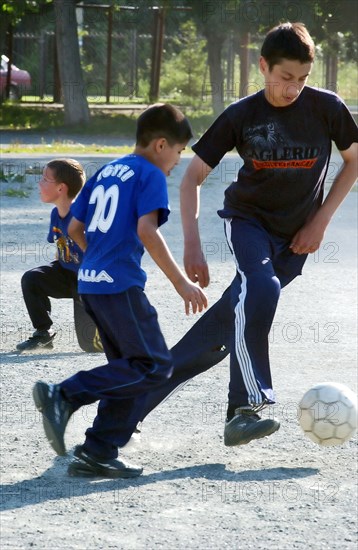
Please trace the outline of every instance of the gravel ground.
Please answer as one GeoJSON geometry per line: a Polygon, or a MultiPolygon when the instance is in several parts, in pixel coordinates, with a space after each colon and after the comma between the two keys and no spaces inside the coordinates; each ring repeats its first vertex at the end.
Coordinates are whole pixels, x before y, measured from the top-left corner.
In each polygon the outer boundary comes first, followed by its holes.
{"type": "MultiPolygon", "coordinates": [[[[271,335],[272,370],[277,397],[274,413],[281,419],[281,430],[270,437],[239,448],[224,448],[223,432],[228,380],[228,360],[193,380],[154,411],[144,423],[141,441],[124,450],[125,457],[144,466],[144,475],[134,480],[84,480],[66,477],[68,457],[55,457],[43,434],[41,419],[32,402],[31,389],[37,379],[56,382],[83,368],[89,369],[105,361],[102,355],[82,353],[75,339],[71,301],[53,301],[53,316],[58,332],[54,351],[19,355],[13,352],[17,343],[32,331],[21,295],[20,281],[23,271],[52,259],[54,251],[46,242],[50,205],[40,204],[36,184],[39,176],[27,174],[25,183],[1,183],[1,349],[1,549],[121,549],[125,550],[234,549],[327,549],[352,550],[357,548],[357,437],[340,447],[320,448],[304,436],[297,422],[297,405],[305,390],[320,381],[340,381],[357,392],[357,252],[357,192],[351,193],[328,229],[321,249],[308,260],[303,275],[283,291],[271,335]],[[19,191],[25,189],[29,196],[21,198],[19,191]],[[12,196],[3,195],[9,189],[13,189],[12,196]]],[[[229,156],[204,186],[202,197],[202,226],[203,244],[211,270],[211,283],[207,294],[212,305],[232,278],[234,269],[224,240],[222,224],[214,212],[221,206],[225,184],[230,182],[237,167],[235,158],[229,156]]],[[[163,331],[169,345],[174,344],[195,321],[194,317],[185,318],[182,302],[147,256],[144,263],[148,273],[147,293],[158,312],[163,331]]],[[[181,262],[182,242],[178,203],[178,184],[189,159],[185,158],[168,181],[173,215],[163,231],[177,259],[181,262]]],[[[84,431],[95,415],[95,407],[91,406],[78,411],[69,423],[65,441],[69,450],[82,441],[84,431]]],[[[19,174],[44,165],[44,158],[19,156],[15,159],[4,156],[2,162],[19,174]]],[[[83,157],[83,161],[89,173],[107,159],[83,157]]],[[[333,157],[330,171],[332,178],[339,160],[333,157]]]]}

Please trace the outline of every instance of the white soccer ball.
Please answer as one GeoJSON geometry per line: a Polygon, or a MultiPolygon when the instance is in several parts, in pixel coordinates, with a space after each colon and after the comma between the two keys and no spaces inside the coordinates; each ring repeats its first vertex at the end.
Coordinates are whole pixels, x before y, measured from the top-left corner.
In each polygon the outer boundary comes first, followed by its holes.
{"type": "Polygon", "coordinates": [[[299,423],[306,436],[314,442],[323,446],[333,446],[340,445],[349,440],[355,434],[357,427],[357,397],[354,392],[344,385],[339,383],[321,383],[308,390],[303,396],[299,404],[299,423]]]}

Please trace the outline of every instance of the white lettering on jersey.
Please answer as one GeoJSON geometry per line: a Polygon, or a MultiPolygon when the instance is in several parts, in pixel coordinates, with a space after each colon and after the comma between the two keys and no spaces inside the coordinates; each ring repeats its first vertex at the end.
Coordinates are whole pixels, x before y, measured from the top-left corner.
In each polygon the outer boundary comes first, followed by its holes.
{"type": "Polygon", "coordinates": [[[110,176],[119,178],[123,182],[127,181],[130,177],[134,175],[134,172],[129,166],[121,164],[111,165],[111,164],[104,167],[97,177],[97,181],[99,181],[103,178],[109,177],[110,176]]]}
{"type": "Polygon", "coordinates": [[[79,269],[78,276],[78,280],[80,281],[96,283],[103,282],[113,283],[114,281],[112,277],[104,270],[97,274],[95,270],[91,270],[87,269],[83,270],[84,269],[79,269]]]}
{"type": "Polygon", "coordinates": [[[102,233],[106,233],[111,226],[114,219],[117,208],[119,196],[119,187],[115,184],[105,190],[102,184],[94,188],[89,200],[89,204],[93,204],[96,203],[96,207],[90,223],[87,229],[88,232],[93,232],[99,229],[102,233]],[[105,214],[108,202],[109,206],[107,214],[105,214]]]}

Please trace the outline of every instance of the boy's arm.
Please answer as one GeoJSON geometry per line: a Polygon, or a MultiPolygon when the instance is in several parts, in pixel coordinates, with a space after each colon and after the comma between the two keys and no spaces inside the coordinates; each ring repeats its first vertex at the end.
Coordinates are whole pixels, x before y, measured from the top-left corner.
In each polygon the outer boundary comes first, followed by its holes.
{"type": "Polygon", "coordinates": [[[325,231],[332,217],[351,189],[357,178],[358,174],[358,143],[353,143],[346,151],[339,151],[343,159],[343,164],[338,173],[323,203],[312,219],[307,222],[296,234],[293,238],[290,247],[294,253],[303,254],[315,252],[319,247],[323,239],[325,231]]]}
{"type": "Polygon", "coordinates": [[[177,264],[168,248],[166,243],[158,228],[158,212],[154,211],[139,218],[137,228],[138,235],[146,249],[156,263],[172,283],[178,293],[183,299],[185,303],[185,312],[189,315],[191,305],[193,313],[200,312],[207,307],[207,298],[201,289],[190,281],[186,277],[177,264]]]}
{"type": "Polygon", "coordinates": [[[68,234],[71,239],[80,247],[83,252],[87,249],[87,243],[85,235],[85,223],[81,222],[74,217],[72,217],[68,227],[68,234]]]}
{"type": "Polygon", "coordinates": [[[187,168],[182,181],[180,190],[181,212],[182,223],[184,235],[184,264],[185,270],[190,280],[194,282],[198,282],[202,288],[208,286],[209,282],[209,273],[208,266],[202,252],[201,245],[198,222],[200,206],[200,187],[212,169],[199,156],[195,155],[187,168]]]}

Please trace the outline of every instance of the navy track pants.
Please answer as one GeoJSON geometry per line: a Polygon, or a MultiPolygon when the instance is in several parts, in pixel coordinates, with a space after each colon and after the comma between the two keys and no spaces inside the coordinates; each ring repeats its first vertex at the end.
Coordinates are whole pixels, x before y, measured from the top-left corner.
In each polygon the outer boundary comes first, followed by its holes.
{"type": "Polygon", "coordinates": [[[167,347],[158,323],[156,310],[149,302],[143,290],[137,287],[133,287],[119,294],[99,295],[81,295],[87,310],[97,325],[107,360],[107,364],[88,370],[81,371],[61,383],[61,388],[76,410],[83,406],[99,401],[97,415],[91,428],[87,429],[84,448],[95,456],[108,459],[117,457],[119,447],[124,446],[130,438],[142,414],[146,393],[171,376],[172,370],[172,357],[167,347]]]}
{"type": "Polygon", "coordinates": [[[300,274],[307,255],[296,255],[290,249],[287,239],[272,235],[255,220],[248,220],[235,217],[225,220],[225,231],[228,243],[233,255],[240,285],[238,292],[234,287],[231,296],[235,317],[235,330],[231,338],[230,361],[229,406],[256,405],[265,400],[271,403],[275,403],[269,360],[269,335],[282,287],[300,274]]]}
{"type": "Polygon", "coordinates": [[[268,336],[280,291],[302,272],[307,255],[295,255],[289,248],[289,241],[280,237],[272,236],[256,222],[234,218],[225,222],[231,250],[236,249],[237,275],[218,301],[204,313],[185,335],[171,350],[173,360],[174,370],[170,379],[148,394],[142,413],[141,421],[159,404],[192,378],[214,366],[225,358],[231,350],[230,369],[229,406],[233,408],[266,398],[274,401],[268,351],[268,336]]]}

